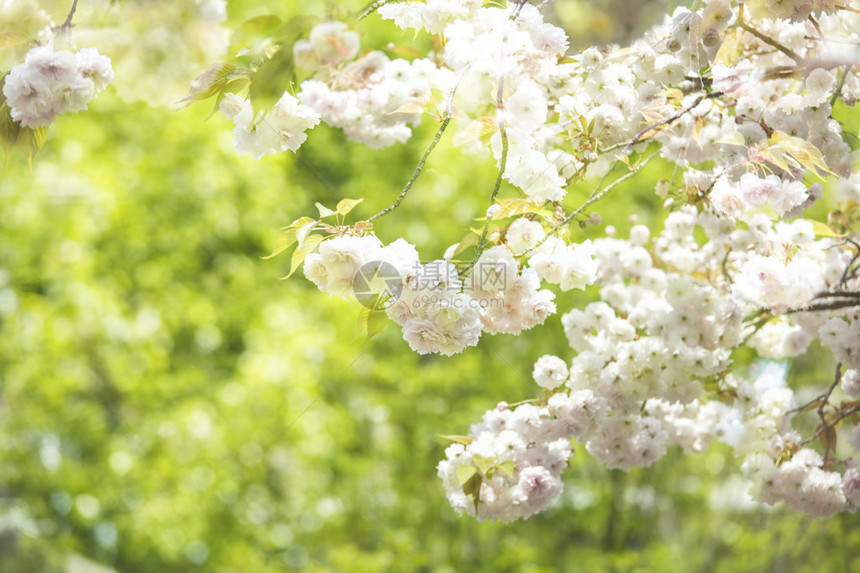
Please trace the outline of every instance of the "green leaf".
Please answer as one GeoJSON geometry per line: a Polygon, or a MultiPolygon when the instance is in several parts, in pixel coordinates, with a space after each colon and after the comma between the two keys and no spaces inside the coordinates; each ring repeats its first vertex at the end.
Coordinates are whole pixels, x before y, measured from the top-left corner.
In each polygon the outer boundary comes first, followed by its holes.
{"type": "Polygon", "coordinates": [[[357,319],[356,328],[356,339],[364,336],[367,331],[367,326],[370,314],[372,312],[370,308],[363,307],[360,311],[357,319]]]}
{"type": "Polygon", "coordinates": [[[337,213],[326,207],[317,201],[315,204],[320,214],[320,218],[323,218],[334,215],[337,213]]]}
{"type": "Polygon", "coordinates": [[[470,122],[456,134],[454,135],[453,140],[454,145],[459,146],[479,140],[483,144],[487,144],[498,129],[498,124],[494,118],[490,117],[480,117],[470,122]]]}
{"type": "Polygon", "coordinates": [[[316,225],[317,225],[318,221],[312,219],[300,226],[296,227],[296,238],[299,247],[301,247],[309,233],[313,230],[316,225]]]}
{"type": "Polygon", "coordinates": [[[458,481],[461,486],[468,482],[477,474],[478,470],[476,466],[469,464],[464,464],[457,467],[456,473],[458,481]]]}
{"type": "MultiPolygon", "coordinates": [[[[771,134],[771,140],[775,145],[768,150],[773,151],[777,148],[781,149],[799,164],[811,172],[816,173],[816,168],[825,173],[836,175],[828,167],[820,150],[810,142],[804,139],[776,130],[771,134]]],[[[784,166],[777,164],[782,168],[784,166]]]]}
{"type": "Polygon", "coordinates": [[[219,93],[232,78],[232,74],[238,69],[234,64],[220,62],[209,66],[205,71],[192,81],[188,95],[184,98],[180,100],[180,103],[189,103],[207,99],[219,93]]]}
{"type": "Polygon", "coordinates": [[[282,230],[290,229],[291,228],[298,227],[315,220],[308,216],[304,216],[299,218],[294,221],[289,225],[287,227],[283,227],[282,230]]]}
{"type": "Polygon", "coordinates": [[[389,47],[385,48],[389,51],[401,57],[408,58],[419,58],[423,55],[421,51],[413,47],[407,46],[394,46],[392,47],[389,43],[389,47]]]}
{"type": "Polygon", "coordinates": [[[845,234],[841,234],[836,232],[824,223],[817,221],[813,220],[812,223],[813,229],[816,235],[822,237],[827,237],[840,238],[845,236],[845,234]]]}
{"type": "Polygon", "coordinates": [[[546,202],[542,200],[538,200],[527,198],[502,198],[497,201],[501,208],[493,215],[492,220],[498,220],[531,213],[536,213],[540,214],[547,211],[543,207],[546,202]]]}
{"type": "Polygon", "coordinates": [[[515,465],[513,461],[506,461],[496,466],[499,470],[506,474],[509,478],[513,479],[514,473],[515,465]]]}
{"type": "Polygon", "coordinates": [[[250,84],[250,78],[243,76],[232,79],[222,86],[217,95],[216,104],[220,102],[226,94],[230,93],[242,96],[246,95],[245,92],[250,84]]]}
{"type": "Polygon", "coordinates": [[[367,325],[367,338],[368,340],[380,333],[385,329],[389,322],[388,316],[384,311],[372,310],[368,316],[367,325]]]}
{"type": "Polygon", "coordinates": [[[311,30],[320,19],[316,16],[305,14],[292,17],[288,20],[273,34],[273,38],[277,40],[278,42],[292,47],[295,42],[311,30]]]}
{"type": "Polygon", "coordinates": [[[252,105],[255,111],[270,109],[290,87],[296,80],[295,64],[292,45],[307,31],[311,28],[317,18],[310,16],[297,16],[286,22],[273,36],[281,46],[271,57],[262,63],[251,78],[249,94],[252,105]]]}
{"type": "Polygon", "coordinates": [[[468,249],[472,247],[477,246],[480,240],[480,231],[476,232],[471,232],[460,242],[454,252],[454,256],[458,255],[468,249]]]}
{"type": "Polygon", "coordinates": [[[7,150],[16,144],[21,126],[13,120],[11,116],[11,108],[7,105],[5,96],[2,91],[7,74],[0,77],[0,142],[7,150]]]}
{"type": "Polygon", "coordinates": [[[462,484],[462,490],[466,496],[473,501],[476,514],[477,516],[478,507],[480,503],[480,492],[483,480],[483,476],[479,472],[475,472],[466,482],[462,484]]]}
{"type": "Polygon", "coordinates": [[[338,202],[336,208],[336,212],[341,215],[346,215],[351,212],[354,208],[364,200],[363,198],[357,199],[353,199],[345,198],[338,202]]]}
{"type": "Polygon", "coordinates": [[[251,78],[249,96],[255,111],[271,109],[274,105],[295,81],[295,70],[292,51],[289,47],[283,47],[261,65],[251,78]]]}
{"type": "Polygon", "coordinates": [[[481,473],[486,474],[489,469],[495,465],[495,460],[491,458],[485,457],[478,454],[473,454],[473,460],[481,473]]]}
{"type": "Polygon", "coordinates": [[[43,145],[46,139],[48,130],[48,126],[34,128],[27,128],[21,127],[19,131],[16,143],[16,147],[26,156],[31,167],[35,155],[43,145]]]}
{"type": "Polygon", "coordinates": [[[323,235],[309,235],[297,248],[293,254],[291,261],[291,267],[289,273],[281,278],[284,279],[289,278],[298,268],[304,261],[307,256],[312,253],[323,239],[323,235]]]}
{"type": "Polygon", "coordinates": [[[267,14],[253,17],[241,23],[233,32],[231,36],[230,45],[228,49],[228,55],[232,56],[237,54],[241,50],[246,48],[253,52],[255,47],[264,40],[271,37],[280,27],[283,22],[276,16],[267,14]]]}
{"type": "Polygon", "coordinates": [[[365,340],[369,340],[384,330],[388,324],[389,320],[385,312],[363,307],[359,314],[356,327],[356,337],[364,337],[365,340]]]}
{"type": "Polygon", "coordinates": [[[297,241],[296,233],[297,229],[295,228],[289,228],[279,236],[270,255],[261,258],[265,259],[269,259],[274,257],[290,247],[297,241]]]}
{"type": "Polygon", "coordinates": [[[472,438],[467,436],[457,435],[439,435],[439,437],[448,440],[465,445],[471,444],[475,440],[472,438]]]}
{"type": "Polygon", "coordinates": [[[725,39],[718,50],[714,60],[714,64],[722,64],[728,66],[732,66],[738,58],[741,34],[741,30],[736,28],[733,32],[727,34],[725,39]]]}
{"type": "Polygon", "coordinates": [[[5,48],[23,45],[29,43],[29,39],[27,35],[21,32],[15,31],[8,31],[4,32],[0,32],[0,49],[5,48]]]}
{"type": "Polygon", "coordinates": [[[717,143],[733,145],[744,146],[746,143],[745,139],[741,133],[737,131],[732,131],[715,141],[717,143]]]}

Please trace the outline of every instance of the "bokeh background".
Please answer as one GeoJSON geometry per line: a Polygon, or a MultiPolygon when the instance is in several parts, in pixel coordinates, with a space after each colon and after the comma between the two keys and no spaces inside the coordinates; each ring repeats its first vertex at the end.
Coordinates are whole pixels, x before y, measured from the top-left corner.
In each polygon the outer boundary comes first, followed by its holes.
{"type": "MultiPolygon", "coordinates": [[[[130,573],[330,571],[361,572],[603,572],[860,571],[860,518],[850,514],[818,522],[779,506],[770,509],[751,502],[730,451],[717,445],[694,457],[674,451],[651,468],[627,473],[604,469],[578,446],[560,503],[529,520],[503,525],[458,517],[448,506],[434,468],[447,444],[438,434],[462,434],[500,400],[515,402],[537,394],[529,372],[535,359],[546,352],[570,357],[558,315],[522,337],[484,335],[478,346],[454,357],[416,356],[391,325],[371,342],[355,334],[360,305],[321,294],[300,274],[284,282],[288,256],[265,260],[281,226],[345,197],[366,197],[355,213],[364,218],[392,202],[436,128],[429,118],[409,143],[377,152],[345,141],[339,131],[319,126],[298,153],[256,160],[234,154],[229,123],[206,103],[179,110],[133,101],[134,82],[109,89],[84,113],[60,118],[31,168],[20,154],[9,153],[0,172],[0,570],[4,573],[130,573]]],[[[438,257],[484,209],[496,174],[489,159],[463,156],[445,139],[404,204],[376,226],[383,242],[406,236],[427,259],[438,257]]],[[[557,2],[556,19],[570,28],[578,44],[619,39],[666,8],[658,3],[644,4],[637,20],[622,3],[557,2]]],[[[653,183],[672,174],[670,166],[655,164],[597,208],[605,221],[625,233],[633,212],[646,224],[660,219],[653,183]]],[[[285,18],[305,10],[324,15],[333,5],[291,2],[230,2],[228,27],[267,10],[285,18]]],[[[788,379],[793,386],[830,379],[828,354],[814,348],[809,358],[792,365],[788,379]]],[[[422,43],[371,16],[363,24],[365,47],[422,43]]],[[[172,94],[177,86],[144,69],[136,81],[172,94]]],[[[590,292],[558,296],[561,312],[594,297],[590,292]]],[[[128,23],[151,33],[166,12],[150,9],[150,21],[128,23]]],[[[739,354],[738,370],[754,367],[752,356],[739,354]]],[[[591,191],[586,184],[570,192],[573,200],[591,191]]]]}

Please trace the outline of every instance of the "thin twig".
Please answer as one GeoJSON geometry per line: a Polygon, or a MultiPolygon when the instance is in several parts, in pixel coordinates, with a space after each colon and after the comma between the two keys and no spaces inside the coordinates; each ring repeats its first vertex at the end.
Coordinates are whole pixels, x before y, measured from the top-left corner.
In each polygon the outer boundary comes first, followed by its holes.
{"type": "Polygon", "coordinates": [[[823,38],[823,34],[819,24],[812,14],[808,15],[808,20],[812,23],[818,34],[819,39],[823,38]]]}
{"type": "Polygon", "coordinates": [[[833,107],[841,95],[841,94],[848,71],[849,66],[845,65],[843,68],[842,74],[840,77],[833,95],[830,101],[831,108],[833,107]]]}
{"type": "MultiPolygon", "coordinates": [[[[499,170],[490,199],[490,207],[494,204],[499,191],[506,168],[506,163],[508,151],[508,140],[504,122],[501,112],[503,108],[503,98],[504,76],[499,79],[497,94],[497,122],[500,134],[502,148],[499,163],[499,170]]],[[[470,270],[474,267],[484,250],[489,228],[491,218],[487,216],[475,255],[471,261],[461,272],[461,277],[466,276],[470,270]]]]}
{"type": "Polygon", "coordinates": [[[824,303],[817,303],[804,308],[787,310],[785,314],[792,314],[800,312],[814,312],[830,310],[835,310],[860,306],[860,300],[853,300],[849,299],[840,301],[824,303]]]}
{"type": "Polygon", "coordinates": [[[72,19],[76,11],[78,0],[73,0],[73,3],[69,13],[68,14],[66,19],[60,27],[63,30],[67,30],[71,28],[72,24],[72,19]]]}
{"type": "Polygon", "coordinates": [[[849,262],[839,282],[839,286],[844,286],[850,278],[851,274],[851,269],[860,256],[860,244],[853,240],[849,237],[845,237],[843,244],[849,243],[854,246],[857,251],[856,253],[849,262]]]}
{"type": "Polygon", "coordinates": [[[860,299],[860,292],[844,291],[834,291],[830,292],[824,292],[816,294],[814,298],[818,299],[823,298],[855,298],[860,299]]]}
{"type": "Polygon", "coordinates": [[[358,17],[358,20],[361,21],[384,5],[390,2],[392,0],[375,0],[367,5],[365,9],[362,11],[358,17]]]}
{"type": "Polygon", "coordinates": [[[522,255],[524,256],[538,248],[551,237],[580,215],[587,207],[603,198],[618,185],[634,175],[645,165],[659,153],[659,150],[634,166],[631,171],[613,182],[601,190],[595,190],[584,203],[550,230],[544,238],[533,247],[523,252],[522,255]]]}
{"type": "Polygon", "coordinates": [[[797,53],[783,45],[777,41],[762,33],[750,26],[742,20],[739,20],[736,25],[754,36],[763,42],[773,47],[786,55],[796,62],[799,66],[803,63],[803,59],[797,53]]]}
{"type": "MultiPolygon", "coordinates": [[[[422,171],[425,163],[430,154],[435,148],[441,139],[442,135],[448,126],[452,118],[453,98],[459,84],[459,79],[456,85],[453,87],[448,96],[443,117],[442,122],[429,146],[425,150],[410,178],[392,205],[367,219],[367,222],[371,222],[376,219],[391,212],[398,207],[422,171]]],[[[463,77],[461,73],[460,81],[463,77]]]]}
{"type": "MultiPolygon", "coordinates": [[[[860,406],[855,406],[843,412],[839,412],[839,408],[835,408],[838,413],[834,419],[828,422],[824,412],[825,407],[828,405],[831,394],[842,378],[842,362],[837,364],[836,371],[833,382],[823,394],[814,400],[805,405],[801,409],[808,407],[818,401],[819,403],[817,410],[821,423],[816,430],[813,435],[804,440],[800,445],[805,445],[821,435],[823,433],[828,432],[836,427],[845,418],[860,410],[860,406]]],[[[825,440],[825,452],[824,459],[826,464],[831,447],[831,441],[829,438],[825,440]]],[[[797,409],[790,412],[798,411],[797,409]]]]}
{"type": "Polygon", "coordinates": [[[824,413],[824,409],[834,388],[839,384],[842,376],[842,364],[840,361],[836,367],[836,371],[833,383],[828,388],[824,394],[818,408],[818,413],[823,425],[827,423],[824,413]]]}
{"type": "Polygon", "coordinates": [[[706,94],[701,94],[693,103],[674,115],[648,126],[638,133],[636,135],[626,146],[623,151],[624,154],[629,154],[635,144],[643,140],[645,135],[649,132],[658,129],[664,125],[668,125],[676,121],[686,114],[693,110],[697,106],[709,95],[706,94]]]}

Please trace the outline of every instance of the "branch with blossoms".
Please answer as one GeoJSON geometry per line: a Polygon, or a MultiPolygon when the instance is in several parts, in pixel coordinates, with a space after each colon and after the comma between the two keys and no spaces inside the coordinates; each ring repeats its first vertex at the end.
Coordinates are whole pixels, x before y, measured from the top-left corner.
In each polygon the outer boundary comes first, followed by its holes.
{"type": "MultiPolygon", "coordinates": [[[[504,123],[504,120],[500,117],[496,119],[501,142],[501,154],[499,160],[499,169],[490,198],[488,212],[494,205],[502,183],[507,164],[507,160],[509,145],[507,134],[504,123]]],[[[473,258],[470,262],[460,273],[461,277],[468,275],[472,268],[474,268],[485,249],[486,241],[490,226],[491,216],[488,214],[477,246],[477,250],[473,258]]],[[[496,99],[497,103],[497,116],[501,116],[501,111],[504,107],[503,100],[504,76],[498,79],[498,86],[496,99]]]]}
{"type": "MultiPolygon", "coordinates": [[[[544,20],[541,3],[432,0],[371,3],[354,24],[376,15],[403,29],[431,35],[433,50],[405,59],[362,48],[359,34],[345,22],[261,15],[239,26],[224,57],[194,80],[185,103],[210,100],[232,125],[236,151],[257,157],[298,150],[321,122],[337,128],[350,140],[376,149],[404,143],[427,117],[438,123],[433,137],[390,206],[375,214],[362,213],[362,198],[341,200],[285,227],[270,256],[290,255],[289,276],[300,270],[322,292],[361,302],[360,323],[370,337],[393,320],[408,347],[419,354],[452,355],[479,344],[483,334],[524,334],[559,313],[571,356],[540,356],[532,369],[541,397],[490,408],[467,436],[454,436],[437,469],[453,509],[480,519],[511,521],[543,511],[560,495],[575,441],[609,468],[627,469],[655,464],[670,448],[699,453],[716,439],[734,448],[757,499],[823,517],[860,508],[858,401],[860,397],[860,238],[860,140],[844,126],[860,91],[860,3],[774,3],[708,0],[695,10],[679,8],[629,46],[591,47],[573,54],[565,31],[544,20]],[[486,211],[472,214],[478,224],[440,258],[422,257],[405,236],[385,244],[374,233],[411,193],[422,193],[424,168],[446,132],[463,153],[489,155],[497,168],[486,211]],[[630,230],[587,239],[574,226],[600,226],[597,210],[606,197],[640,181],[643,168],[659,157],[673,172],[653,190],[663,223],[653,228],[631,222],[630,230]],[[781,361],[802,356],[814,341],[830,350],[837,365],[834,378],[807,407],[798,408],[781,361]],[[578,308],[558,309],[557,292],[584,290],[592,301],[578,308]],[[732,361],[744,347],[764,361],[746,372],[732,361]],[[842,200],[824,223],[811,217],[813,204],[842,200]],[[802,434],[800,415],[817,412],[815,429],[802,434]]],[[[2,81],[0,138],[33,158],[54,120],[81,110],[114,79],[112,63],[94,48],[74,49],[76,0],[64,22],[35,37],[4,35],[4,49],[21,47],[21,56],[2,81]]]]}
{"type": "Polygon", "coordinates": [[[378,213],[368,218],[367,221],[371,222],[376,219],[391,212],[399,206],[414,183],[422,171],[427,159],[438,144],[443,134],[447,128],[452,118],[453,108],[453,99],[458,85],[454,85],[448,94],[440,124],[431,142],[419,160],[413,173],[398,196],[392,204],[378,213]]]}
{"type": "Polygon", "coordinates": [[[408,60],[361,48],[358,34],[343,22],[328,21],[289,35],[276,26],[247,41],[255,58],[217,63],[193,85],[191,100],[213,98],[233,124],[237,151],[261,155],[297,150],[314,126],[322,122],[341,129],[348,139],[377,148],[404,142],[427,113],[440,125],[393,204],[380,212],[348,224],[355,201],[329,209],[319,204],[320,218],[302,217],[284,229],[272,255],[293,249],[290,273],[303,266],[305,276],[325,293],[375,302],[361,314],[369,336],[393,320],[410,349],[421,354],[453,355],[479,343],[482,334],[522,334],[556,314],[555,291],[587,290],[593,301],[560,316],[572,356],[541,356],[532,371],[542,397],[489,409],[468,436],[454,436],[437,469],[453,509],[480,519],[511,521],[542,511],[560,494],[574,439],[607,467],[627,470],[656,463],[672,446],[695,454],[717,439],[734,448],[757,498],[823,517],[860,508],[860,474],[850,456],[860,453],[855,402],[830,403],[839,386],[851,399],[860,398],[858,246],[860,189],[857,141],[834,116],[848,113],[860,90],[860,47],[852,35],[860,26],[857,3],[784,4],[709,0],[696,10],[679,8],[630,46],[591,47],[569,55],[566,32],[545,21],[538,7],[523,1],[491,7],[477,0],[373,2],[358,20],[375,13],[403,29],[431,34],[436,51],[408,60]],[[455,131],[451,141],[465,153],[489,153],[498,169],[487,212],[474,214],[479,224],[439,259],[424,262],[406,236],[384,245],[373,231],[411,193],[421,193],[419,176],[444,133],[455,131]],[[603,237],[584,240],[570,224],[600,225],[595,208],[611,193],[637,182],[644,166],[659,156],[674,172],[654,189],[655,202],[665,211],[662,229],[632,223],[625,239],[608,227],[603,237]],[[830,350],[839,366],[834,381],[808,407],[798,408],[779,361],[803,355],[815,340],[830,350]],[[825,224],[810,218],[808,209],[837,186],[846,200],[825,224]],[[771,362],[745,373],[731,361],[742,346],[771,362]],[[804,438],[791,423],[810,407],[818,410],[818,427],[804,438]],[[849,451],[836,449],[836,434],[850,427],[849,451]],[[567,196],[584,188],[589,194],[574,208],[567,196]],[[628,171],[610,180],[621,162],[628,171]]]}
{"type": "Polygon", "coordinates": [[[59,45],[70,40],[72,21],[77,8],[77,0],[74,0],[65,21],[58,26],[50,27],[50,37],[31,38],[22,33],[7,32],[1,49],[12,49],[26,45],[32,46],[22,61],[0,77],[0,142],[6,150],[17,149],[27,157],[30,163],[44,143],[49,126],[61,115],[84,111],[97,94],[104,90],[114,77],[110,59],[100,54],[96,48],[84,48],[80,50],[59,49],[59,45]]]}

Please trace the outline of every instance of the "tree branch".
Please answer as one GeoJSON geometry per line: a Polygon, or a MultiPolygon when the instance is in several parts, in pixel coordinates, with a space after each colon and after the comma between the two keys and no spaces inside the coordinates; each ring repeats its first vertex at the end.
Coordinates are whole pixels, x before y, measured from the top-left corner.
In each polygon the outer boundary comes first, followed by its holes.
{"type": "Polygon", "coordinates": [[[694,102],[681,111],[670,117],[648,126],[638,133],[636,135],[625,147],[623,151],[624,154],[629,154],[633,146],[644,139],[644,135],[653,130],[659,129],[660,127],[673,123],[692,110],[702,102],[705,98],[709,97],[708,94],[701,94],[694,102]]]}
{"type": "Polygon", "coordinates": [[[73,3],[69,13],[68,14],[66,19],[60,27],[60,29],[65,30],[69,30],[72,25],[72,19],[76,11],[78,0],[73,0],[73,3]]]}
{"type": "MultiPolygon", "coordinates": [[[[504,78],[500,76],[497,93],[497,122],[500,134],[502,147],[499,163],[499,170],[490,199],[490,206],[494,205],[506,168],[506,162],[508,151],[508,140],[503,117],[501,115],[503,104],[502,98],[503,94],[504,78]]],[[[460,273],[461,277],[467,276],[468,272],[474,267],[484,250],[489,228],[491,218],[487,215],[486,219],[476,253],[472,260],[460,273]]]]}
{"type": "MultiPolygon", "coordinates": [[[[442,122],[429,146],[425,150],[410,178],[396,199],[393,204],[367,219],[367,222],[371,222],[376,219],[391,212],[398,207],[422,171],[425,163],[430,154],[435,148],[441,139],[442,135],[448,126],[452,117],[453,98],[456,91],[463,76],[462,72],[460,77],[450,92],[447,99],[442,122]]],[[[463,70],[464,74],[467,68],[463,70]]]]}
{"type": "Polygon", "coordinates": [[[533,247],[523,252],[522,255],[524,256],[541,246],[548,239],[581,214],[587,207],[603,198],[619,184],[635,175],[639,170],[660,152],[657,151],[633,167],[631,171],[613,182],[602,190],[596,189],[584,203],[550,230],[544,238],[533,247]]]}
{"type": "MultiPolygon", "coordinates": [[[[842,364],[841,362],[836,365],[836,371],[833,383],[828,388],[824,394],[819,404],[817,411],[823,427],[828,425],[827,420],[824,414],[824,408],[828,403],[831,393],[841,380],[842,374],[842,364]]],[[[826,440],[825,457],[824,455],[825,460],[829,457],[830,445],[830,439],[826,440]]]]}
{"type": "Polygon", "coordinates": [[[803,64],[803,59],[796,53],[782,44],[757,30],[749,25],[741,19],[742,13],[739,13],[739,19],[736,25],[737,26],[751,34],[763,42],[773,47],[786,55],[794,61],[799,66],[803,64]]]}

